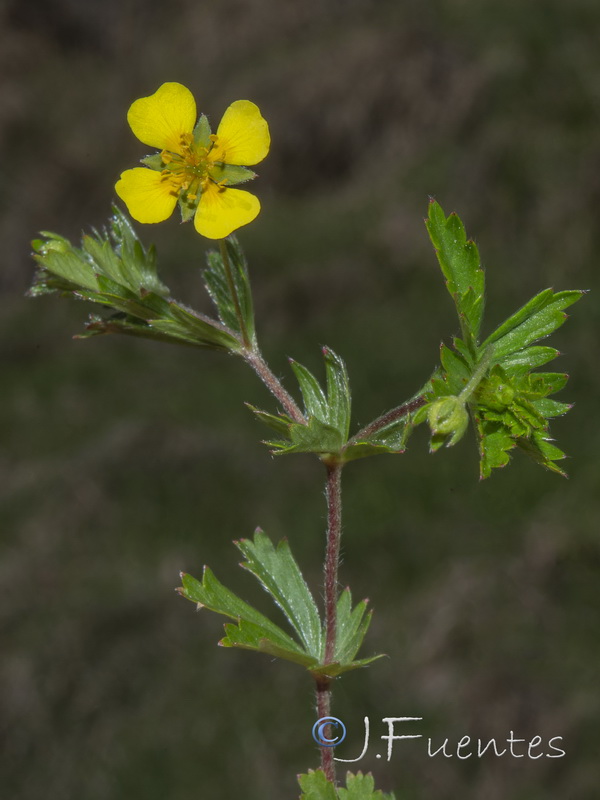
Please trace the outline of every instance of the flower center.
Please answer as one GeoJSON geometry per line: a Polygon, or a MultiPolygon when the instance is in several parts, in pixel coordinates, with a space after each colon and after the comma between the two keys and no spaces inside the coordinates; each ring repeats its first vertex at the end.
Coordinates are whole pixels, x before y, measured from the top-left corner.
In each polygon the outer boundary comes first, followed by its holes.
{"type": "Polygon", "coordinates": [[[176,197],[183,193],[187,193],[187,198],[192,201],[196,199],[198,191],[203,188],[209,179],[209,170],[213,165],[213,161],[208,158],[216,137],[211,136],[212,143],[210,147],[204,147],[196,145],[192,133],[183,133],[180,137],[180,146],[178,154],[164,149],[160,154],[164,167],[161,172],[161,181],[169,186],[170,194],[176,197]]]}

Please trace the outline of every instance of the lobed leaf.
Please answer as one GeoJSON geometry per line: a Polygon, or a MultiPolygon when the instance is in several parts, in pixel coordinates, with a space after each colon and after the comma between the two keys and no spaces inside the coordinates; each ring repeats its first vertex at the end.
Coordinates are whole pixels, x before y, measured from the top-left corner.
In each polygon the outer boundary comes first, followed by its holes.
{"type": "Polygon", "coordinates": [[[482,348],[494,343],[494,356],[497,360],[522,350],[534,342],[547,336],[562,325],[567,320],[567,315],[563,313],[564,309],[581,299],[584,293],[578,290],[568,290],[555,293],[552,289],[546,289],[534,297],[526,304],[497,328],[483,343],[482,348]]]}
{"type": "Polygon", "coordinates": [[[379,790],[375,790],[374,780],[372,775],[359,772],[355,775],[348,772],[346,778],[346,789],[342,788],[338,789],[339,800],[394,800],[394,794],[385,794],[379,790]]]}
{"type": "Polygon", "coordinates": [[[370,773],[365,775],[359,771],[355,776],[350,771],[346,775],[346,788],[342,787],[335,788],[334,784],[328,781],[323,771],[320,769],[297,776],[302,793],[300,800],[395,800],[394,796],[375,789],[374,779],[370,773]]]}
{"type": "Polygon", "coordinates": [[[298,775],[298,781],[302,792],[300,800],[338,800],[338,796],[334,784],[327,780],[324,772],[320,769],[314,771],[310,769],[307,774],[298,775]]]}
{"type": "Polygon", "coordinates": [[[182,574],[182,587],[179,591],[181,595],[187,599],[215,612],[232,618],[242,625],[241,632],[252,630],[254,636],[261,637],[269,640],[274,646],[297,655],[301,655],[305,652],[294,640],[279,627],[220,583],[209,567],[205,567],[201,583],[188,574],[182,574]]]}
{"type": "Polygon", "coordinates": [[[311,593],[292,554],[287,541],[282,540],[276,548],[270,540],[261,530],[257,530],[253,541],[249,540],[242,540],[236,544],[246,559],[241,565],[253,574],[282,610],[302,642],[306,652],[316,660],[320,660],[324,645],[319,613],[311,593]]]}
{"type": "MultiPolygon", "coordinates": [[[[273,424],[273,419],[257,414],[258,418],[277,430],[285,439],[265,442],[268,446],[272,447],[275,454],[306,453],[310,452],[323,456],[334,454],[341,457],[348,439],[350,422],[351,402],[349,382],[344,362],[330,348],[323,348],[325,363],[327,392],[325,392],[316,378],[309,370],[297,361],[290,359],[290,365],[298,381],[303,398],[307,422],[302,424],[290,422],[284,430],[282,425],[273,424]]],[[[352,455],[348,460],[361,455],[352,455]]]]}
{"type": "MultiPolygon", "coordinates": [[[[241,334],[241,330],[237,312],[236,303],[231,289],[226,266],[220,251],[210,251],[207,255],[208,268],[204,271],[203,275],[206,288],[217,310],[221,322],[231,330],[241,334]]],[[[225,253],[230,267],[231,276],[245,328],[251,344],[255,342],[255,326],[252,294],[246,260],[243,252],[235,236],[229,236],[224,242],[225,253]]]]}
{"type": "Polygon", "coordinates": [[[298,381],[303,398],[306,414],[309,417],[315,417],[323,423],[327,423],[329,418],[327,398],[318,381],[308,369],[293,359],[289,359],[290,365],[298,381]]]}
{"type": "Polygon", "coordinates": [[[218,322],[191,310],[168,297],[168,290],[158,279],[156,271],[156,255],[153,247],[144,249],[129,221],[119,209],[115,208],[107,231],[83,236],[81,248],[75,248],[67,239],[50,233],[44,233],[45,239],[34,240],[34,257],[39,267],[30,295],[35,296],[58,291],[67,295],[113,309],[117,313],[105,318],[95,315],[90,318],[85,333],[77,338],[88,338],[95,335],[117,333],[168,342],[239,352],[241,344],[234,332],[218,322]]]}
{"type": "Polygon", "coordinates": [[[335,428],[322,422],[316,417],[310,417],[306,424],[295,423],[291,424],[288,431],[289,441],[270,441],[264,442],[272,448],[272,452],[277,455],[296,453],[314,453],[318,455],[323,455],[340,452],[344,443],[340,432],[335,428]]]}
{"type": "Polygon", "coordinates": [[[331,349],[324,347],[323,354],[325,359],[328,413],[327,422],[340,432],[345,443],[349,434],[351,407],[350,389],[348,375],[344,362],[331,349]]]}
{"type": "Polygon", "coordinates": [[[467,239],[465,228],[459,217],[453,212],[447,219],[438,202],[431,200],[429,207],[429,213],[426,225],[449,291],[455,303],[467,347],[472,350],[476,344],[483,316],[485,281],[477,247],[473,241],[467,239]]]}

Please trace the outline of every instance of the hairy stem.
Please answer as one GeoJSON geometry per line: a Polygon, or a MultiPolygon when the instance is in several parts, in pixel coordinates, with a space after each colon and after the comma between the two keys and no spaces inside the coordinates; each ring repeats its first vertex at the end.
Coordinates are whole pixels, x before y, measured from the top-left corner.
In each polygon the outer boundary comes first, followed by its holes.
{"type": "MultiPolygon", "coordinates": [[[[335,651],[337,619],[338,575],[341,533],[341,478],[342,464],[338,463],[327,464],[327,479],[326,490],[328,515],[327,536],[324,573],[325,613],[325,630],[326,634],[324,660],[325,664],[334,661],[335,651]]],[[[319,677],[316,682],[317,710],[319,719],[330,715],[331,699],[330,678],[319,677]]],[[[335,783],[335,765],[332,747],[321,747],[321,766],[328,780],[335,783]]]]}
{"type": "Polygon", "coordinates": [[[219,242],[220,252],[224,267],[230,293],[234,303],[234,306],[241,332],[243,345],[250,348],[251,343],[249,338],[245,321],[240,306],[238,293],[233,278],[229,256],[227,249],[226,240],[222,239],[219,242]]]}
{"type": "Polygon", "coordinates": [[[280,403],[287,415],[296,422],[302,424],[306,423],[304,416],[292,397],[273,373],[265,361],[258,349],[254,348],[245,350],[242,355],[246,362],[250,365],[272,394],[280,403]]]}
{"type": "Polygon", "coordinates": [[[326,664],[334,660],[336,638],[338,571],[340,552],[341,528],[341,478],[342,464],[336,463],[327,466],[327,486],[326,490],[328,513],[327,540],[324,575],[326,640],[324,658],[326,664]]]}
{"type": "MultiPolygon", "coordinates": [[[[319,720],[330,716],[331,704],[331,688],[330,690],[331,679],[325,677],[321,677],[316,680],[316,686],[317,716],[319,720]]],[[[335,773],[334,748],[330,747],[321,747],[321,766],[327,778],[330,782],[335,783],[335,773]]],[[[325,736],[330,737],[330,726],[325,727],[325,736]]]]}
{"type": "Polygon", "coordinates": [[[425,396],[421,395],[406,403],[387,412],[363,428],[349,440],[349,444],[357,442],[366,439],[375,434],[390,424],[415,411],[427,403],[425,396]]]}

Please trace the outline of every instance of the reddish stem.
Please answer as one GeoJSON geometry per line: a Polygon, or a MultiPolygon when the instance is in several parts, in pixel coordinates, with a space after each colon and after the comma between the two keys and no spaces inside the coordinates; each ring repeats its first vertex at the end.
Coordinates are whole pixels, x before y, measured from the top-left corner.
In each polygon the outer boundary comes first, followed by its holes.
{"type": "MultiPolygon", "coordinates": [[[[334,661],[335,653],[337,618],[338,578],[341,532],[341,479],[342,463],[332,463],[327,465],[327,479],[326,490],[328,514],[327,537],[324,574],[325,610],[325,644],[324,663],[328,664],[334,661]]],[[[317,711],[319,719],[330,716],[331,702],[331,679],[327,677],[319,677],[316,681],[317,711]]],[[[321,747],[321,766],[328,780],[335,784],[334,747],[321,747]]],[[[325,730],[325,735],[329,736],[329,725],[325,730]]]]}

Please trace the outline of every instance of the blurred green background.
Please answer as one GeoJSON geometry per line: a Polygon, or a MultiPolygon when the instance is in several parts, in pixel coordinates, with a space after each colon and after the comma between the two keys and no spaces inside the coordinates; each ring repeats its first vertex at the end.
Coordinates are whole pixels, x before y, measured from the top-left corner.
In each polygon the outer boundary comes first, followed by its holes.
{"type": "MultiPolygon", "coordinates": [[[[314,718],[311,683],[300,669],[253,654],[216,648],[222,623],[175,595],[179,569],[199,576],[205,562],[236,591],[268,610],[266,598],[238,568],[234,540],[261,526],[275,539],[286,535],[319,598],[325,509],[320,466],[308,456],[274,460],[258,441],[265,435],[241,401],[276,408],[254,376],[231,357],[124,339],[72,340],[89,312],[83,304],[23,297],[33,274],[28,242],[40,228],[75,237],[108,217],[116,177],[146,152],[126,127],[128,104],[172,79],[189,86],[215,124],[230,101],[252,98],[270,122],[273,144],[254,187],[264,207],[258,221],[239,234],[250,262],[264,352],[292,390],[287,355],[321,371],[319,344],[329,344],[347,360],[353,388],[355,424],[364,423],[414,392],[435,367],[439,343],[456,331],[456,321],[422,222],[429,194],[460,214],[480,247],[490,288],[487,331],[541,288],[592,288],[596,284],[600,190],[600,5],[592,0],[378,0],[254,0],[85,0],[5,0],[0,6],[0,170],[1,305],[0,596],[0,768],[2,796],[14,800],[181,800],[194,797],[294,798],[295,774],[319,763],[309,732],[314,718]]],[[[417,431],[407,455],[359,462],[346,469],[342,581],[376,607],[364,654],[385,651],[390,657],[337,683],[333,710],[350,729],[341,757],[355,758],[362,747],[362,718],[370,716],[373,739],[369,757],[353,768],[373,769],[379,787],[416,800],[590,799],[598,797],[599,521],[596,339],[599,305],[591,294],[552,341],[565,355],[555,365],[573,375],[563,398],[577,403],[552,429],[571,457],[567,482],[522,459],[480,484],[474,442],[467,436],[455,449],[428,456],[426,431],[417,431]],[[391,763],[375,759],[384,716],[423,716],[420,728],[439,746],[445,738],[565,737],[563,759],[428,758],[425,740],[398,743],[391,763]]],[[[161,275],[179,298],[206,310],[200,275],[206,242],[175,220],[139,231],[146,243],[157,242],[161,275]]]]}

